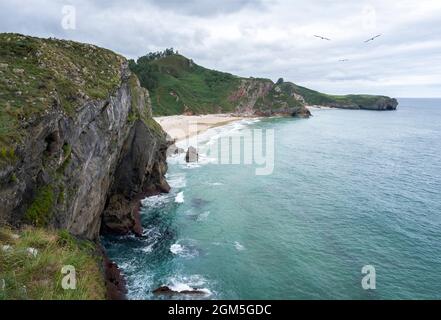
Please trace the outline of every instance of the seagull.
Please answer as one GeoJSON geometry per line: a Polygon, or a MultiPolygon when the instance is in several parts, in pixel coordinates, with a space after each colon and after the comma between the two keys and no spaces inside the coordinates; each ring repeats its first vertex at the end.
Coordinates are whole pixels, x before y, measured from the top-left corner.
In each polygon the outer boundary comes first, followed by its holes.
{"type": "Polygon", "coordinates": [[[323,40],[327,40],[330,41],[331,39],[321,36],[317,35],[315,35],[313,36],[319,38],[323,40]]]}
{"type": "Polygon", "coordinates": [[[365,42],[366,43],[372,41],[377,38],[383,35],[381,34],[379,34],[375,36],[363,42],[365,42]]]}
{"type": "Polygon", "coordinates": [[[349,61],[349,59],[340,59],[339,62],[344,62],[349,61]]]}

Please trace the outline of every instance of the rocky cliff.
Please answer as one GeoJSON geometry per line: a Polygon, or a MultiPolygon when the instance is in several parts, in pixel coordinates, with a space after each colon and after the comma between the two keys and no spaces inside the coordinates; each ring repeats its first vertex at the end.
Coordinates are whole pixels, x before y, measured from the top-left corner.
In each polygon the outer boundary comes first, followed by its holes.
{"type": "Polygon", "coordinates": [[[97,239],[101,230],[122,233],[133,231],[138,234],[142,231],[137,219],[139,199],[146,193],[168,192],[169,188],[164,178],[167,169],[166,160],[167,143],[165,134],[160,127],[151,117],[151,105],[148,91],[140,87],[137,77],[130,72],[127,61],[122,57],[107,50],[90,45],[52,39],[41,39],[13,34],[0,34],[1,93],[0,100],[0,145],[1,149],[0,168],[0,219],[15,225],[24,223],[66,229],[72,234],[91,239],[97,239]]]}
{"type": "Polygon", "coordinates": [[[296,85],[290,82],[286,82],[281,78],[275,84],[271,79],[257,78],[243,78],[227,73],[208,69],[198,65],[191,60],[169,49],[163,52],[152,53],[130,62],[130,68],[137,74],[141,81],[141,85],[149,90],[152,94],[153,110],[156,115],[193,114],[226,113],[233,113],[243,116],[262,116],[283,115],[299,117],[309,117],[310,113],[306,107],[313,105],[327,106],[337,108],[379,110],[395,110],[398,104],[396,100],[385,96],[369,95],[346,95],[340,96],[326,94],[296,85]]]}
{"type": "Polygon", "coordinates": [[[242,79],[238,88],[233,91],[229,98],[235,105],[234,113],[239,115],[260,116],[267,116],[282,115],[298,117],[309,117],[310,113],[304,105],[301,97],[296,94],[287,83],[283,82],[275,84],[270,80],[262,79],[242,79]]]}
{"type": "Polygon", "coordinates": [[[275,83],[271,80],[259,78],[245,78],[226,73],[208,69],[198,65],[191,60],[170,50],[166,50],[164,53],[150,54],[140,58],[136,61],[130,61],[130,68],[137,74],[141,81],[141,85],[149,90],[152,95],[153,110],[156,115],[227,113],[233,113],[243,116],[263,116],[282,115],[304,117],[308,117],[310,114],[301,99],[287,83],[281,82],[275,83]]]}
{"type": "Polygon", "coordinates": [[[386,111],[396,110],[398,103],[396,99],[385,96],[371,95],[332,95],[326,94],[290,83],[285,84],[291,88],[291,90],[299,96],[305,105],[310,106],[314,105],[325,106],[335,108],[360,110],[361,109],[367,110],[386,111]]]}

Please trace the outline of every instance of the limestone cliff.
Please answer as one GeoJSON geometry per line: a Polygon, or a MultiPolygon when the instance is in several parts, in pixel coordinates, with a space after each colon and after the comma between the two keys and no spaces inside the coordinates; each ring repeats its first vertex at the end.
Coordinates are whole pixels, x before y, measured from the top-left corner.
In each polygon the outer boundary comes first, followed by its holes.
{"type": "Polygon", "coordinates": [[[291,88],[287,83],[283,82],[274,84],[271,80],[261,79],[242,79],[240,84],[230,97],[230,100],[236,104],[235,113],[239,115],[252,115],[265,116],[284,115],[298,117],[309,117],[310,113],[305,107],[301,99],[291,88]]]}
{"type": "Polygon", "coordinates": [[[151,105],[148,91],[140,87],[137,77],[130,72],[127,61],[122,57],[107,50],[90,45],[52,39],[41,39],[13,34],[0,34],[1,90],[1,122],[0,139],[2,154],[0,161],[0,219],[16,225],[24,223],[67,229],[72,234],[91,239],[97,239],[101,229],[120,233],[141,232],[136,215],[140,199],[144,193],[167,192],[169,188],[164,178],[167,169],[166,160],[167,143],[165,134],[160,127],[151,117],[151,105]]]}

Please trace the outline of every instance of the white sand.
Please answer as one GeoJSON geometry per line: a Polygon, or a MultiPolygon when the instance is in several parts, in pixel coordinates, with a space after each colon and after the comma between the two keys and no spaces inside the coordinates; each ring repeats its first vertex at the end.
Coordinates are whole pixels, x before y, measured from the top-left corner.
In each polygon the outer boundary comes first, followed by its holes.
{"type": "Polygon", "coordinates": [[[310,105],[312,106],[307,106],[305,107],[311,111],[316,110],[329,110],[333,109],[333,108],[326,106],[314,105],[310,105]]]}
{"type": "Polygon", "coordinates": [[[243,119],[242,117],[233,116],[229,114],[209,114],[211,115],[192,116],[178,115],[172,116],[156,117],[154,118],[171,137],[179,141],[203,132],[211,128],[225,125],[243,119]]]}

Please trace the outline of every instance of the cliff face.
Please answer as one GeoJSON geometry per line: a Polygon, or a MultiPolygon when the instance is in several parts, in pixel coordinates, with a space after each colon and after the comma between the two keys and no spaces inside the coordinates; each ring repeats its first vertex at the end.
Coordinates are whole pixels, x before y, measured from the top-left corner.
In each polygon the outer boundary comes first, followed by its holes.
{"type": "Polygon", "coordinates": [[[332,95],[326,94],[303,87],[297,85],[292,83],[287,83],[291,90],[297,94],[305,105],[314,106],[312,105],[326,106],[334,108],[349,109],[353,109],[358,110],[362,109],[366,110],[389,111],[397,109],[398,103],[396,99],[385,96],[371,95],[332,95]]]}
{"type": "Polygon", "coordinates": [[[236,106],[235,113],[239,115],[250,115],[267,116],[282,115],[298,117],[309,117],[310,113],[305,107],[301,97],[295,93],[288,84],[284,82],[275,84],[271,80],[259,79],[243,79],[238,87],[229,98],[236,106]]]}
{"type": "Polygon", "coordinates": [[[282,115],[300,117],[309,117],[310,113],[307,107],[314,105],[327,106],[337,108],[379,110],[395,110],[398,104],[396,100],[385,96],[367,95],[348,95],[340,96],[326,94],[296,85],[290,82],[286,82],[281,79],[275,83],[271,80],[260,78],[246,78],[235,76],[231,74],[208,69],[198,65],[191,60],[170,50],[160,53],[151,53],[135,61],[130,60],[130,69],[137,74],[141,81],[141,85],[151,91],[154,111],[155,115],[227,113],[250,116],[263,116],[282,115]]]}
{"type": "Polygon", "coordinates": [[[327,103],[326,106],[334,108],[362,110],[390,111],[396,110],[398,106],[398,101],[393,98],[382,96],[373,97],[370,101],[358,101],[359,99],[355,97],[351,99],[350,96],[345,96],[348,97],[348,101],[343,101],[339,102],[338,100],[334,102],[327,103]]]}
{"type": "Polygon", "coordinates": [[[2,117],[14,123],[15,136],[10,132],[0,137],[4,156],[0,164],[0,219],[16,225],[23,222],[66,229],[73,234],[91,239],[97,238],[101,229],[120,233],[141,232],[136,215],[140,198],[143,193],[167,192],[169,188],[165,180],[167,143],[165,134],[151,117],[151,106],[148,92],[139,86],[138,80],[130,71],[126,60],[116,54],[93,46],[64,41],[39,39],[8,34],[0,36],[2,49],[0,58],[3,66],[3,83],[28,83],[19,95],[6,88],[2,100],[2,117]]]}

